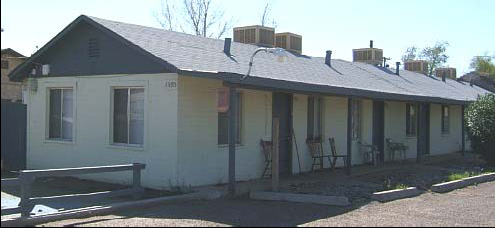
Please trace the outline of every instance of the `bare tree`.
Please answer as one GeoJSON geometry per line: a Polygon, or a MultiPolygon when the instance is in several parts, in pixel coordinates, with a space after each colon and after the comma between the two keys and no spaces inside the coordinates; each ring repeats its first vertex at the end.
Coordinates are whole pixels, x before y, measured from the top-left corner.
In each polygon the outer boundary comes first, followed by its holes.
{"type": "Polygon", "coordinates": [[[225,11],[220,8],[213,3],[213,0],[182,0],[180,7],[178,7],[167,0],[162,0],[162,9],[159,15],[155,14],[156,18],[163,28],[175,31],[179,28],[184,32],[204,37],[210,37],[221,38],[228,31],[232,28],[232,19],[226,19],[225,15],[225,11]]]}
{"type": "Polygon", "coordinates": [[[261,20],[261,25],[263,26],[267,26],[270,22],[271,19],[271,26],[275,28],[277,27],[277,24],[275,20],[271,18],[272,4],[271,2],[267,2],[264,8],[263,15],[262,13],[261,20]]]}
{"type": "Polygon", "coordinates": [[[174,16],[176,16],[171,12],[174,11],[174,10],[168,0],[162,0],[161,3],[161,11],[159,15],[155,13],[155,16],[162,27],[171,31],[176,31],[176,29],[175,25],[176,25],[174,16]]]}

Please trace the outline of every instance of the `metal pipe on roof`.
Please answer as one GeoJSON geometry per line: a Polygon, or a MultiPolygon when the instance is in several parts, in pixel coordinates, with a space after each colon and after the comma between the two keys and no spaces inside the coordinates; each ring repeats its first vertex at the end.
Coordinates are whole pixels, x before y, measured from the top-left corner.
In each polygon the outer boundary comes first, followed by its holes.
{"type": "Polygon", "coordinates": [[[328,50],[326,53],[325,64],[331,67],[331,63],[332,51],[328,50]]]}
{"type": "Polygon", "coordinates": [[[231,56],[231,45],[232,39],[230,38],[225,38],[224,47],[224,53],[229,56],[231,56]]]}
{"type": "Polygon", "coordinates": [[[400,62],[396,62],[396,75],[400,75],[400,67],[401,63],[400,62]]]}

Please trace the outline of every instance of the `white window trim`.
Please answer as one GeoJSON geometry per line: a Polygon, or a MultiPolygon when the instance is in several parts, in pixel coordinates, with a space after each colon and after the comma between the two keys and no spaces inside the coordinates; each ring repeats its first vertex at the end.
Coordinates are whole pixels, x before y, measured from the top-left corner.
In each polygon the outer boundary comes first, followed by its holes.
{"type": "Polygon", "coordinates": [[[447,105],[442,105],[441,108],[441,117],[442,115],[441,122],[441,132],[442,136],[450,136],[451,132],[451,107],[447,105]],[[444,108],[447,108],[448,116],[448,131],[444,131],[444,117],[445,119],[444,112],[444,108]]]}
{"type": "MultiPolygon", "coordinates": [[[[362,140],[363,136],[363,101],[354,99],[352,102],[356,103],[358,107],[357,106],[358,118],[358,132],[357,137],[355,137],[354,133],[354,127],[352,130],[352,138],[354,141],[358,141],[362,140]]],[[[357,110],[352,110],[354,114],[354,112],[357,110]]],[[[351,105],[353,105],[352,103],[351,105]]],[[[352,117],[353,119],[353,116],[352,117]]]]}
{"type": "Polygon", "coordinates": [[[53,143],[69,145],[75,145],[77,141],[77,120],[77,81],[47,81],[45,84],[45,102],[46,100],[45,107],[45,121],[44,125],[45,130],[44,143],[53,143]],[[56,89],[73,89],[73,121],[72,136],[72,140],[55,139],[49,137],[50,117],[50,91],[56,89]]]}
{"type": "Polygon", "coordinates": [[[113,149],[137,151],[147,151],[148,139],[149,106],[148,107],[149,99],[149,94],[148,87],[149,89],[148,81],[140,80],[130,80],[124,82],[120,81],[110,82],[108,86],[109,99],[109,118],[108,139],[108,143],[107,148],[113,149]],[[116,143],[114,141],[114,104],[114,89],[124,89],[126,88],[137,88],[144,89],[144,118],[143,141],[143,145],[132,144],[116,143]]]}

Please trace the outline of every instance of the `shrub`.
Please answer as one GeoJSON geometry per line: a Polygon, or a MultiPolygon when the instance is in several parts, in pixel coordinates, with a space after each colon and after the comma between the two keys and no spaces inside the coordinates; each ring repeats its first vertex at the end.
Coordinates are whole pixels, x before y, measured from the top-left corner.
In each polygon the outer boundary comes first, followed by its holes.
{"type": "Polygon", "coordinates": [[[495,165],[495,94],[487,94],[479,97],[477,101],[473,103],[468,107],[466,115],[466,121],[468,133],[471,142],[471,146],[474,151],[482,155],[483,159],[487,161],[491,165],[495,165]]]}

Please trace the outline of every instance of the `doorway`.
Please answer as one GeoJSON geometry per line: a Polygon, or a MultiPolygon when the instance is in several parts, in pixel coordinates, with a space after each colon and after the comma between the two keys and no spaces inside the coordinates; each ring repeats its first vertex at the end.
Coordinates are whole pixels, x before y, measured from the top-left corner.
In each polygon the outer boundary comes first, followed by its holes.
{"type": "Polygon", "coordinates": [[[373,130],[373,145],[377,146],[380,153],[378,159],[381,163],[385,161],[385,102],[383,101],[373,101],[373,122],[372,126],[373,130]]]}
{"type": "Polygon", "coordinates": [[[273,93],[272,118],[279,118],[279,172],[281,176],[287,176],[292,174],[292,139],[291,135],[292,123],[292,95],[283,93],[273,93]]]}

